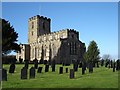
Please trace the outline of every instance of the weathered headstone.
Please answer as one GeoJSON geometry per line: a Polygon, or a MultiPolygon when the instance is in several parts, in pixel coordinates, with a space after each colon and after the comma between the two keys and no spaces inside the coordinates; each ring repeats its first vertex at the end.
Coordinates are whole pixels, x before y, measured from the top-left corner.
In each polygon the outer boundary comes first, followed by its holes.
{"type": "Polygon", "coordinates": [[[74,77],[74,69],[70,69],[70,79],[73,79],[74,77]]]}
{"type": "Polygon", "coordinates": [[[38,67],[38,61],[35,57],[34,64],[35,69],[39,68],[38,67]]]}
{"type": "Polygon", "coordinates": [[[114,61],[113,68],[113,72],[115,72],[115,63],[114,61]]]}
{"type": "Polygon", "coordinates": [[[73,64],[74,71],[78,71],[78,63],[77,62],[73,64]]]}
{"type": "Polygon", "coordinates": [[[99,62],[97,60],[97,66],[99,69],[99,62]]]}
{"type": "Polygon", "coordinates": [[[82,75],[86,74],[85,73],[86,67],[86,65],[82,65],[82,75]]]}
{"type": "Polygon", "coordinates": [[[2,81],[7,81],[7,70],[6,69],[2,69],[2,81]]]}
{"type": "Polygon", "coordinates": [[[24,60],[25,64],[24,68],[25,66],[28,70],[29,60],[24,60]]]}
{"type": "Polygon", "coordinates": [[[48,62],[47,60],[44,60],[43,64],[44,63],[45,66],[48,62]]]}
{"type": "Polygon", "coordinates": [[[39,67],[37,73],[41,73],[42,71],[42,67],[39,67]]]}
{"type": "Polygon", "coordinates": [[[55,72],[55,65],[56,64],[52,65],[52,72],[55,72]]]}
{"type": "Polygon", "coordinates": [[[108,68],[110,68],[111,62],[110,64],[110,60],[109,59],[108,68]]]}
{"type": "Polygon", "coordinates": [[[92,63],[89,63],[89,73],[92,73],[93,71],[93,67],[92,63]]]}
{"type": "Polygon", "coordinates": [[[22,63],[23,61],[23,59],[19,58],[19,62],[22,63]]]}
{"type": "Polygon", "coordinates": [[[113,68],[113,63],[111,59],[110,65],[111,63],[111,68],[113,68]]]}
{"type": "Polygon", "coordinates": [[[59,70],[59,74],[63,74],[63,67],[60,67],[59,70]]]}
{"type": "Polygon", "coordinates": [[[101,62],[101,66],[105,65],[104,64],[104,59],[102,59],[101,62]]]}
{"type": "Polygon", "coordinates": [[[11,64],[9,69],[9,73],[14,73],[15,69],[15,64],[13,64],[15,63],[11,64]]]}
{"type": "Polygon", "coordinates": [[[43,60],[42,59],[38,62],[41,64],[43,64],[43,60]]]}
{"type": "Polygon", "coordinates": [[[109,61],[107,61],[105,65],[105,67],[107,67],[109,63],[109,61]]]}
{"type": "Polygon", "coordinates": [[[45,65],[45,72],[48,72],[49,70],[49,65],[45,65]]]}
{"type": "Polygon", "coordinates": [[[55,72],[55,60],[53,60],[51,64],[52,70],[52,72],[55,72]]]}
{"type": "Polygon", "coordinates": [[[116,70],[120,70],[120,61],[119,58],[116,62],[116,70]]]}
{"type": "Polygon", "coordinates": [[[68,68],[66,68],[66,73],[68,73],[68,68]]]}
{"type": "Polygon", "coordinates": [[[24,66],[21,70],[21,79],[27,79],[27,68],[25,67],[24,66]]]}
{"type": "Polygon", "coordinates": [[[82,68],[82,62],[80,62],[79,67],[80,68],[82,68]]]}
{"type": "Polygon", "coordinates": [[[30,69],[30,78],[35,78],[35,69],[36,68],[32,67],[30,69]]]}

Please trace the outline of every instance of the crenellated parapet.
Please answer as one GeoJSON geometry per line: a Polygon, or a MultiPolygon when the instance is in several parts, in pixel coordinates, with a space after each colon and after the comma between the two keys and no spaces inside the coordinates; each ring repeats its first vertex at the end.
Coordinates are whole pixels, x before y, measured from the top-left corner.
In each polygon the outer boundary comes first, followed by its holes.
{"type": "Polygon", "coordinates": [[[37,19],[41,19],[49,21],[51,21],[51,19],[43,16],[37,15],[35,16],[34,16],[30,18],[29,17],[29,21],[31,21],[37,19]]]}
{"type": "Polygon", "coordinates": [[[77,34],[80,33],[74,29],[68,29],[69,32],[73,32],[77,34]]]}

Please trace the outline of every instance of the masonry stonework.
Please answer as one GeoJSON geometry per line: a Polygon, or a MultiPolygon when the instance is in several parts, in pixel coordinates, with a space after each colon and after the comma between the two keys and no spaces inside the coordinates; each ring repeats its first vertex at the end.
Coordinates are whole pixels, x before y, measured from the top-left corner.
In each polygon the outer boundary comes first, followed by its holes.
{"type": "Polygon", "coordinates": [[[35,60],[33,59],[42,60],[46,60],[50,62],[54,60],[55,60],[56,63],[59,63],[70,64],[75,61],[79,61],[83,60],[83,55],[86,49],[85,47],[85,43],[82,43],[79,39],[79,32],[78,32],[73,29],[65,29],[55,32],[51,32],[50,27],[51,19],[49,18],[37,15],[38,16],[36,16],[29,18],[28,23],[28,44],[23,44],[24,47],[25,45],[27,49],[29,46],[29,49],[25,50],[21,49],[22,51],[23,52],[18,52],[16,56],[18,61],[20,57],[22,60],[29,59],[31,61],[35,60]],[[29,55],[25,56],[25,53],[30,53],[29,55]]]}

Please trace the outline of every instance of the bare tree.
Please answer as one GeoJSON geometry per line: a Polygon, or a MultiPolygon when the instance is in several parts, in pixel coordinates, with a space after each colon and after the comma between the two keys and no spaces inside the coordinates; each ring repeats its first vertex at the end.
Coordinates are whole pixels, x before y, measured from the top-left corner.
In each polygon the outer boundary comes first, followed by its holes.
{"type": "Polygon", "coordinates": [[[104,54],[102,57],[102,59],[106,60],[111,59],[111,55],[109,54],[104,54]]]}

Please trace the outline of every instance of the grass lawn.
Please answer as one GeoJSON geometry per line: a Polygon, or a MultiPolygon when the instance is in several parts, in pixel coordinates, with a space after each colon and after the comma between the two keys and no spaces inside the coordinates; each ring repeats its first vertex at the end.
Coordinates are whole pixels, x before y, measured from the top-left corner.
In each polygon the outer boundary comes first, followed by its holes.
{"type": "MultiPolygon", "coordinates": [[[[44,73],[44,65],[39,64],[39,66],[43,66],[42,73],[37,73],[37,69],[36,72],[36,78],[34,79],[29,79],[29,74],[27,80],[21,80],[20,77],[21,68],[25,65],[21,64],[17,64],[16,66],[15,73],[13,74],[9,74],[8,72],[8,80],[2,82],[2,88],[118,88],[118,72],[112,72],[112,69],[104,68],[106,67],[94,68],[94,69],[93,73],[89,74],[87,68],[86,74],[84,75],[81,74],[81,69],[80,67],[76,73],[75,71],[75,77],[74,79],[70,79],[69,77],[69,73],[65,73],[65,67],[67,67],[70,69],[68,70],[69,72],[71,67],[72,69],[72,65],[70,66],[64,66],[64,70],[63,74],[59,74],[59,67],[63,65],[56,65],[56,71],[54,72],[53,73],[50,67],[49,72],[44,73]]],[[[11,65],[3,65],[4,68],[7,69],[7,73],[9,70],[9,66],[11,65]]],[[[33,66],[32,64],[28,66],[30,67],[29,68],[33,66]]]]}

